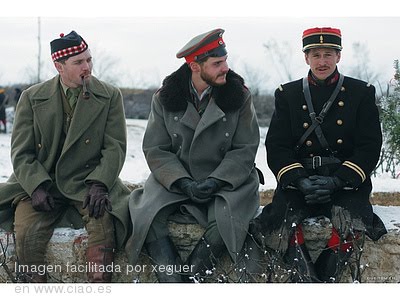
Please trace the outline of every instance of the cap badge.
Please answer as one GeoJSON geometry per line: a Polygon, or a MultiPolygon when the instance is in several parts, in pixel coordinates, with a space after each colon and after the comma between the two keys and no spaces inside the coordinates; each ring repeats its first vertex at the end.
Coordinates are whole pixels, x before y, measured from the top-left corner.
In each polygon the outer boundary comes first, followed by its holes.
{"type": "Polygon", "coordinates": [[[320,43],[323,44],[324,43],[323,39],[323,35],[320,35],[320,43]]]}

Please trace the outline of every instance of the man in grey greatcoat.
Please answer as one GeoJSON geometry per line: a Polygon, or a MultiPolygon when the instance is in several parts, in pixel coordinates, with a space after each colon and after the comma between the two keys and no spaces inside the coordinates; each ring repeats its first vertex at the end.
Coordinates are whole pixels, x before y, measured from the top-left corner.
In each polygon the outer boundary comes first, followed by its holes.
{"type": "Polygon", "coordinates": [[[75,208],[72,221],[78,220],[85,225],[88,235],[87,263],[89,267],[88,278],[89,282],[110,282],[112,274],[107,266],[112,265],[114,249],[122,246],[128,235],[129,227],[128,200],[130,192],[118,177],[124,163],[126,151],[126,130],[122,96],[118,89],[97,79],[91,75],[93,65],[91,53],[85,40],[74,31],[66,35],[62,35],[50,43],[53,62],[59,74],[50,80],[33,86],[23,92],[17,106],[11,142],[11,157],[14,171],[8,181],[0,184],[0,208],[3,222],[7,211],[9,218],[15,216],[14,228],[16,236],[16,247],[22,280],[29,282],[47,282],[47,276],[41,271],[45,265],[44,259],[46,248],[55,227],[71,208],[75,208]]]}
{"type": "Polygon", "coordinates": [[[222,36],[224,30],[216,29],[197,36],[187,43],[177,54],[178,59],[184,57],[186,61],[178,70],[166,77],[161,88],[154,94],[149,118],[143,142],[143,150],[151,173],[144,186],[132,192],[129,206],[133,227],[132,235],[127,244],[126,250],[130,264],[136,264],[143,245],[154,263],[159,266],[174,265],[178,271],[182,261],[169,235],[167,219],[177,211],[191,215],[206,229],[204,234],[185,263],[191,270],[184,274],[175,273],[170,275],[157,269],[158,282],[181,282],[194,277],[200,281],[211,272],[215,264],[224,251],[228,251],[232,259],[236,261],[246,238],[249,223],[259,206],[259,178],[254,163],[260,139],[258,123],[249,90],[245,87],[243,79],[229,68],[227,62],[227,53],[222,36]]]}

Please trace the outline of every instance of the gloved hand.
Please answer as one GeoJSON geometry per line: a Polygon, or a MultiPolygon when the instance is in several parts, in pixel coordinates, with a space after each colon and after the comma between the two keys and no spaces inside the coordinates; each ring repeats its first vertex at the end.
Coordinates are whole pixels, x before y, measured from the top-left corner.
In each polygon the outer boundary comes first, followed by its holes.
{"type": "Polygon", "coordinates": [[[192,192],[193,187],[196,183],[192,179],[188,178],[184,177],[186,178],[181,178],[177,180],[174,184],[175,185],[186,195],[190,198],[192,199],[194,197],[193,190],[192,192]]]}
{"type": "Polygon", "coordinates": [[[323,189],[330,191],[331,194],[343,188],[346,184],[345,182],[336,176],[327,176],[313,175],[308,178],[313,182],[313,185],[317,185],[323,189]]]}
{"type": "Polygon", "coordinates": [[[309,178],[303,177],[294,182],[295,187],[299,189],[305,196],[312,194],[316,190],[318,189],[318,186],[315,186],[312,181],[309,178]]]}
{"type": "Polygon", "coordinates": [[[49,194],[43,186],[39,185],[34,191],[31,196],[32,202],[32,207],[37,211],[42,211],[47,212],[51,211],[54,207],[54,201],[53,197],[49,194]]]}
{"type": "Polygon", "coordinates": [[[312,193],[306,196],[305,199],[307,204],[322,204],[331,201],[330,195],[336,191],[341,189],[345,186],[345,182],[335,176],[326,176],[315,175],[308,177],[311,181],[313,186],[318,188],[312,193]]]}
{"type": "Polygon", "coordinates": [[[317,204],[322,204],[327,203],[331,201],[330,193],[329,190],[323,189],[319,189],[314,192],[313,193],[306,196],[305,197],[306,203],[310,205],[317,204]]]}
{"type": "Polygon", "coordinates": [[[88,208],[89,213],[89,217],[93,217],[97,219],[98,218],[104,216],[105,210],[112,211],[112,207],[109,198],[108,191],[106,187],[103,183],[97,182],[93,182],[90,187],[88,193],[85,198],[83,205],[83,209],[88,208]]]}
{"type": "Polygon", "coordinates": [[[202,199],[209,198],[216,192],[221,189],[221,188],[224,184],[224,182],[220,180],[213,178],[208,178],[204,180],[195,184],[192,190],[195,197],[202,199]]]}

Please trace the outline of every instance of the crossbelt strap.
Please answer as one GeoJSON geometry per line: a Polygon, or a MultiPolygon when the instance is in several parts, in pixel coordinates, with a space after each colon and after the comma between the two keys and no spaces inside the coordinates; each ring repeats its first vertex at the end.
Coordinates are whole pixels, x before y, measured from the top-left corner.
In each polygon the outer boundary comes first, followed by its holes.
{"type": "Polygon", "coordinates": [[[306,77],[303,78],[303,90],[306,102],[309,110],[309,114],[312,121],[311,125],[302,136],[297,143],[294,150],[298,151],[303,144],[307,137],[315,130],[317,137],[323,148],[330,150],[329,145],[324,135],[320,126],[323,122],[324,118],[328,112],[330,108],[337,96],[343,83],[344,79],[344,75],[341,73],[338,82],[333,92],[330,97],[325,103],[319,115],[317,117],[314,110],[311,98],[311,95],[309,87],[308,78],[306,77]]]}

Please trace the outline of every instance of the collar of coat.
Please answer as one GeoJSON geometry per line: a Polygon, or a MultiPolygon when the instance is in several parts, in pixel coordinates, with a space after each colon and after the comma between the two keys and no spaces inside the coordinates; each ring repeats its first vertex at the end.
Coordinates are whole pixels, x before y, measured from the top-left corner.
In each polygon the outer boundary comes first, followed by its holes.
{"type": "MultiPolygon", "coordinates": [[[[163,84],[159,91],[160,100],[163,106],[169,111],[179,111],[186,110],[187,105],[191,98],[189,87],[189,81],[191,78],[191,71],[188,65],[185,63],[176,71],[164,79],[163,84]]],[[[212,95],[217,105],[225,112],[234,111],[239,109],[245,101],[245,95],[247,92],[247,88],[245,87],[243,78],[231,70],[229,70],[226,77],[226,83],[225,85],[213,88],[212,95]]]]}
{"type": "MultiPolygon", "coordinates": [[[[38,100],[47,99],[54,95],[59,93],[60,83],[60,75],[56,75],[53,79],[37,85],[37,91],[32,95],[32,99],[38,100]]],[[[111,96],[108,91],[103,82],[99,81],[95,76],[91,76],[90,82],[88,86],[88,90],[96,96],[108,98],[111,96]]]]}

